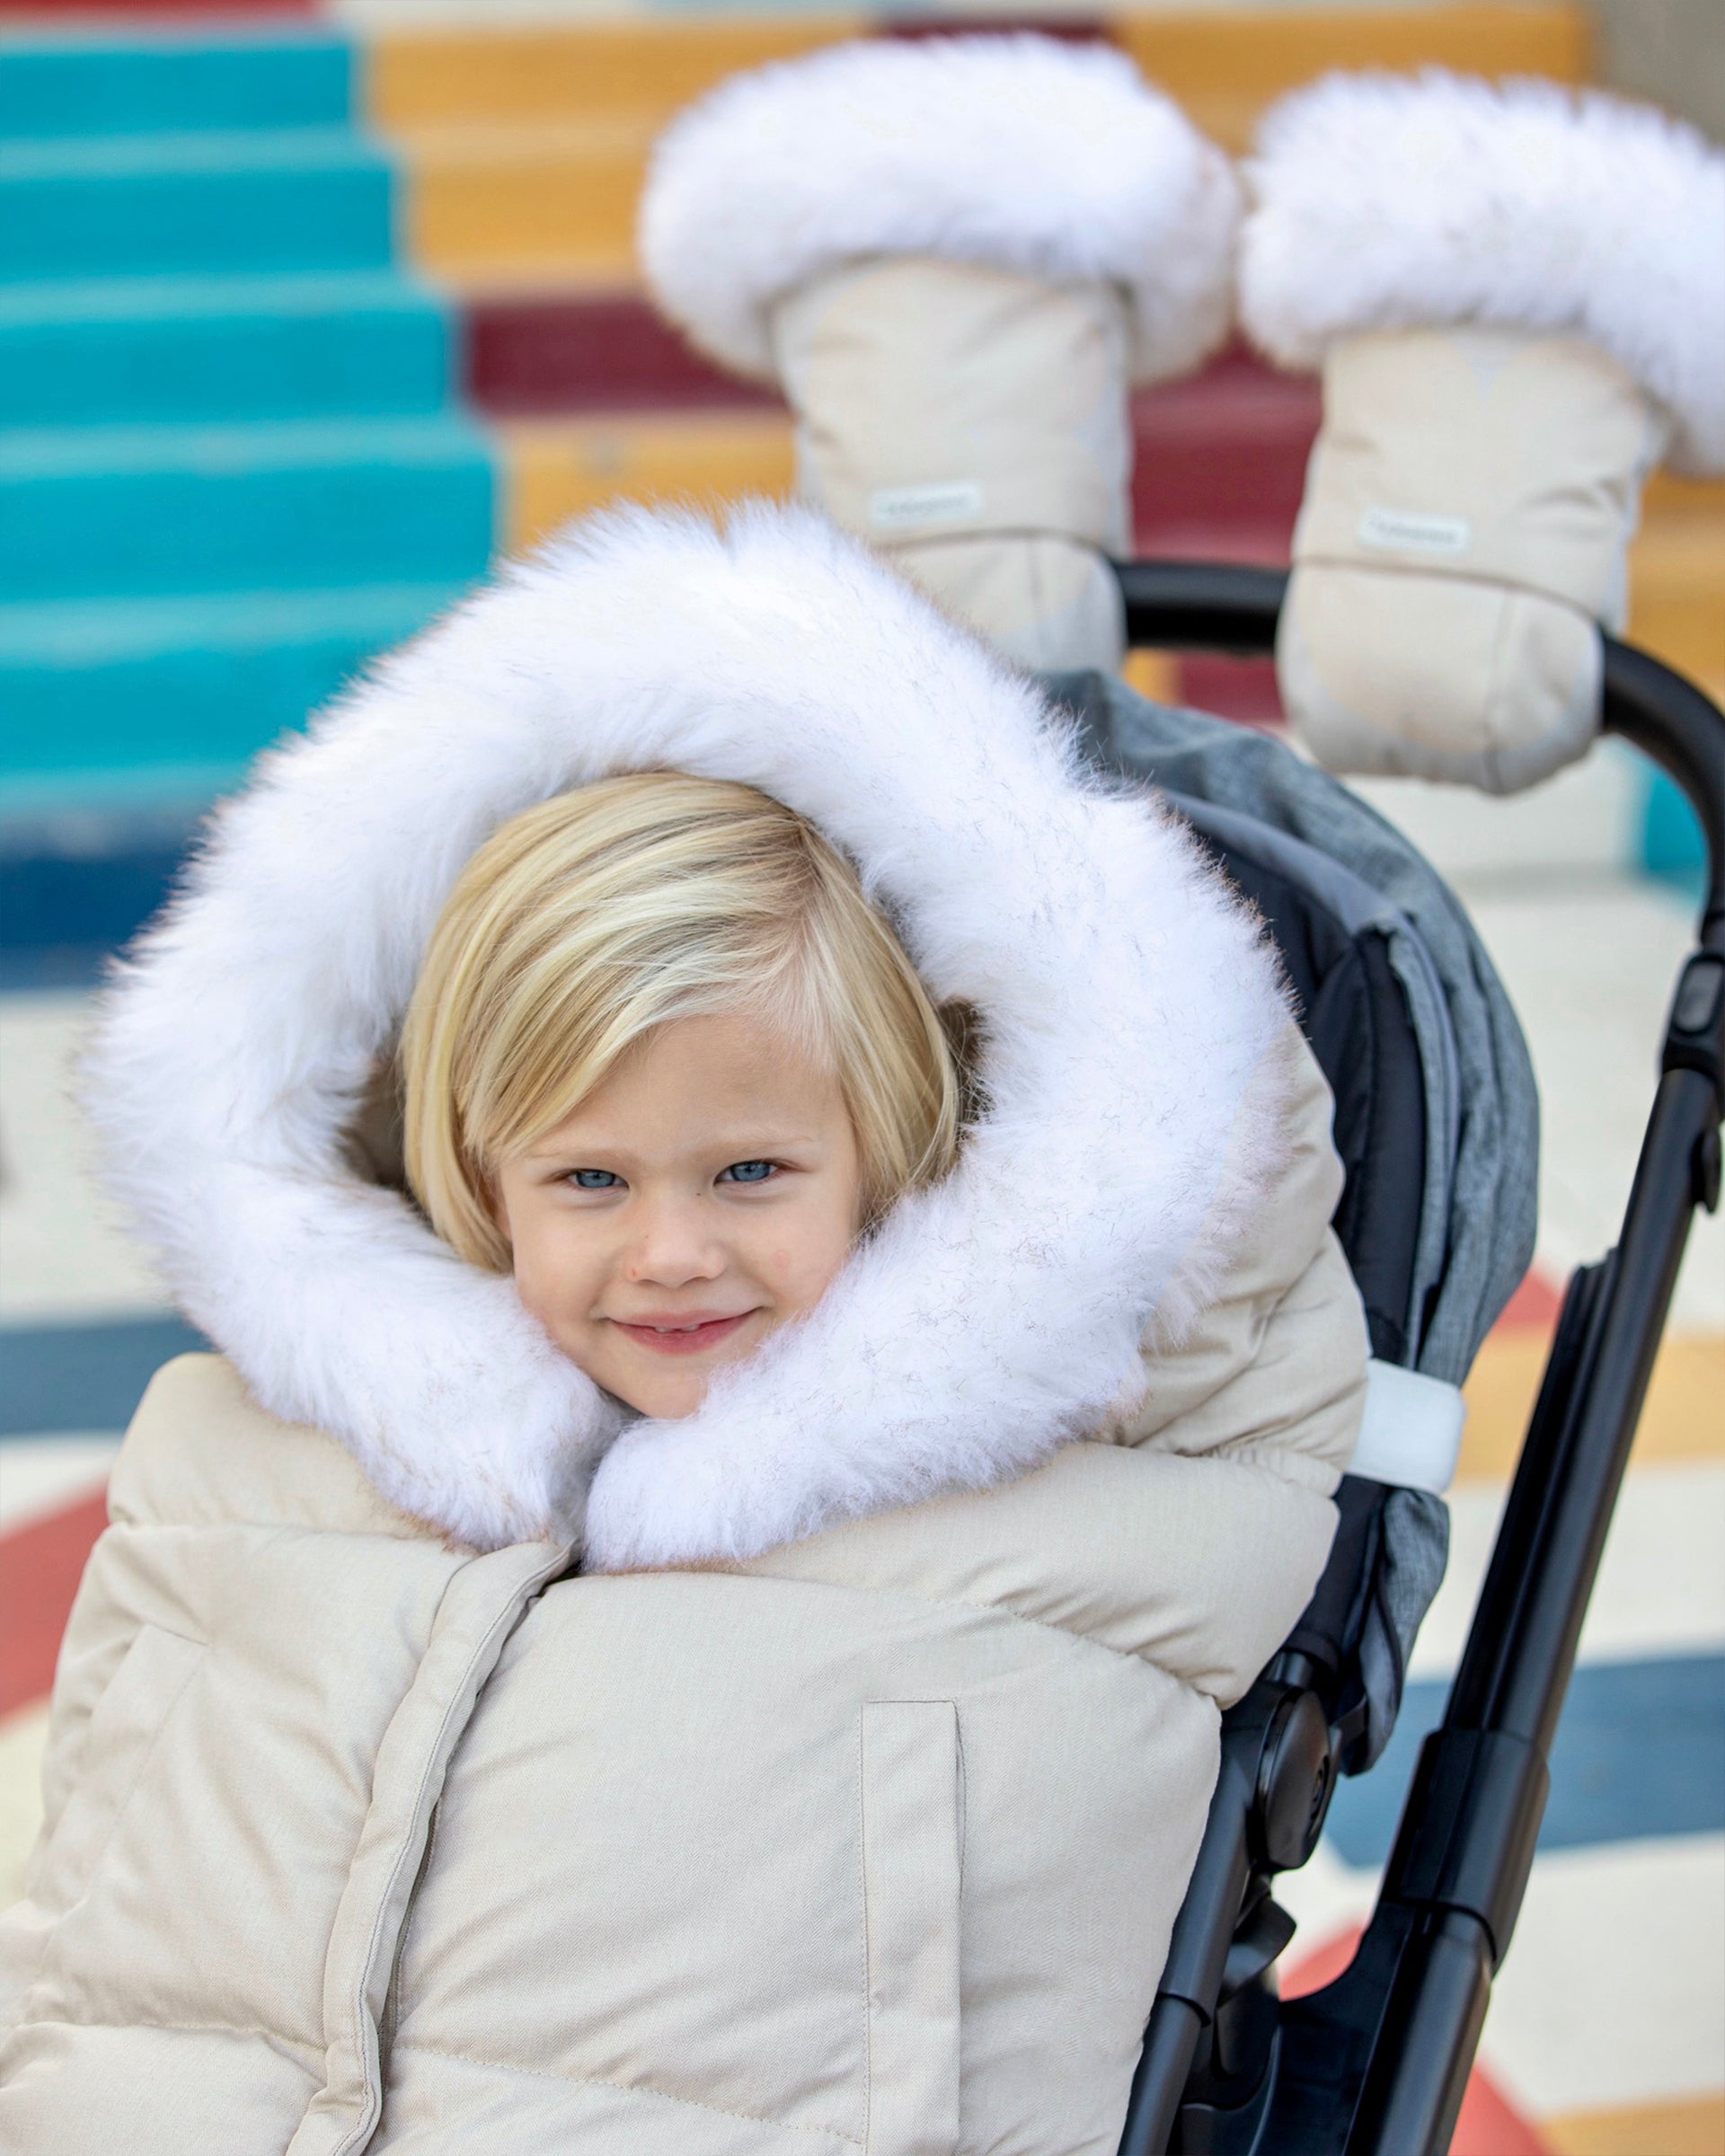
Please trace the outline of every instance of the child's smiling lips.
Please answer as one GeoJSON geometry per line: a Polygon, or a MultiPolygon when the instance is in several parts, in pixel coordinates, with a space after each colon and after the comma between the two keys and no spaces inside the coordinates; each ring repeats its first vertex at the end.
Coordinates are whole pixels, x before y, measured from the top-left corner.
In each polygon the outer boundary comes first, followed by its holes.
{"type": "Polygon", "coordinates": [[[651,1318],[630,1321],[614,1318],[608,1321],[633,1342],[650,1352],[668,1356],[690,1356],[701,1354],[728,1339],[756,1312],[752,1309],[734,1313],[712,1313],[701,1312],[655,1313],[651,1318]]]}

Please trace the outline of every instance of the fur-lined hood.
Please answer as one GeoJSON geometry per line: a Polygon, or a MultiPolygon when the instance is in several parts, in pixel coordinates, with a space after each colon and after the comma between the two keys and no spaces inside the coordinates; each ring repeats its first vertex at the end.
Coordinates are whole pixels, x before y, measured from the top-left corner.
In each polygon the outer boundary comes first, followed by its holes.
{"type": "Polygon", "coordinates": [[[753,505],[720,531],[690,517],[633,512],[592,520],[498,580],[376,669],[218,812],[180,896],[119,972],[87,1065],[86,1092],[116,1186],[163,1259],[180,1300],[273,1414],[336,1433],[389,1500],[472,1546],[579,1532],[585,1498],[587,1562],[610,1568],[748,1557],[848,1518],[1012,1479],[1093,1427],[1140,1379],[1139,1339],[1154,1317],[1175,1326],[1206,1294],[1279,1143],[1273,1103],[1247,1083],[1287,1018],[1273,962],[1256,925],[1158,808],[1087,777],[1042,696],[858,546],[809,512],[753,505]],[[632,1421],[552,1346],[507,1280],[457,1260],[402,1197],[361,1180],[345,1137],[377,1058],[391,1050],[433,925],[462,865],[499,823],[540,800],[619,771],[655,766],[751,782],[810,817],[856,862],[934,994],[979,1010],[984,1111],[948,1181],[903,1201],[857,1252],[817,1311],[714,1387],[701,1412],[681,1422],[632,1421]]]}
{"type": "Polygon", "coordinates": [[[1366,331],[1480,323],[1574,335],[1611,355],[1673,420],[1672,463],[1694,473],[1725,471],[1725,157],[1694,129],[1650,108],[1532,80],[1499,85],[1433,70],[1415,77],[1334,75],[1285,99],[1265,117],[1247,176],[1254,204],[1241,237],[1240,312],[1247,334],[1282,366],[1316,367],[1336,339],[1366,331]]]}
{"type": "Polygon", "coordinates": [[[731,77],[678,117],[658,143],[641,206],[638,252],[657,303],[711,356],[746,376],[775,377],[770,315],[775,304],[807,279],[881,255],[920,255],[1018,272],[1056,285],[1101,281],[1123,287],[1131,306],[1134,377],[1158,380],[1190,371],[1223,340],[1229,325],[1240,190],[1230,163],[1119,50],[1021,33],[854,42],[731,77]]]}

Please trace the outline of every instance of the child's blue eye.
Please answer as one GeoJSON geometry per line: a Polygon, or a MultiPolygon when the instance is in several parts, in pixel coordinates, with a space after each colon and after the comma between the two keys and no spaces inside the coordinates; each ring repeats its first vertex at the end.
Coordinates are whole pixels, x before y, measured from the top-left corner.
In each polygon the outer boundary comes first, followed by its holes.
{"type": "Polygon", "coordinates": [[[572,1172],[569,1180],[579,1188],[595,1190],[609,1188],[618,1184],[620,1180],[614,1172],[594,1169],[578,1169],[572,1172]]]}
{"type": "Polygon", "coordinates": [[[739,1184],[759,1184],[770,1179],[776,1171],[775,1164],[766,1161],[750,1161],[733,1164],[722,1172],[719,1180],[730,1180],[739,1184]]]}

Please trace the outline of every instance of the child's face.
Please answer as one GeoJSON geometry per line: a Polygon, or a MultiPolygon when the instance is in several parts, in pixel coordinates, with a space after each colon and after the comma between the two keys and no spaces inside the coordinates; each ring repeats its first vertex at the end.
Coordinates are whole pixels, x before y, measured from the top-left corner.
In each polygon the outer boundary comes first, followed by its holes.
{"type": "Polygon", "coordinates": [[[681,1418],[699,1407],[714,1371],[747,1357],[772,1331],[813,1307],[845,1261],[857,1231],[862,1183],[855,1135],[836,1077],[756,1021],[715,1016],[668,1023],[638,1045],[562,1125],[498,1171],[497,1197],[521,1297],[565,1354],[599,1384],[648,1417],[681,1418]]]}

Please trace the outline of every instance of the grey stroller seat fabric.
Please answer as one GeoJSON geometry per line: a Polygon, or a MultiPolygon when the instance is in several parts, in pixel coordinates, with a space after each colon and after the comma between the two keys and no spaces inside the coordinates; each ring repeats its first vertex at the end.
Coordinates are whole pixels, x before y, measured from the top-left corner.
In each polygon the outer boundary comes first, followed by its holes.
{"type": "MultiPolygon", "coordinates": [[[[1113,677],[1092,672],[1048,677],[1050,691],[1077,719],[1086,748],[1101,765],[1163,789],[1249,891],[1254,869],[1300,894],[1305,911],[1392,976],[1418,1049],[1418,1070],[1404,1074],[1400,1114],[1381,1111],[1396,1082],[1380,1065],[1370,1100],[1344,1119],[1350,1046],[1344,1037],[1324,1038],[1328,985],[1303,982],[1287,935],[1281,937],[1302,1018],[1339,1100],[1338,1135],[1345,1153],[1377,1147],[1379,1160],[1348,1159],[1350,1188],[1384,1180],[1400,1264],[1372,1265],[1370,1225],[1337,1219],[1365,1299],[1376,1356],[1453,1384],[1464,1380],[1481,1342],[1526,1270],[1534,1248],[1539,1113],[1532,1070],[1514,1012],[1467,918],[1439,877],[1396,829],[1332,779],[1265,735],[1195,712],[1154,705],[1113,677]]],[[[1441,1500],[1420,1490],[1383,1489],[1346,1480],[1337,1552],[1320,1594],[1355,1595],[1354,1608],[1330,1612],[1327,1629],[1346,1634],[1361,1690],[1358,1730],[1343,1755],[1348,1771],[1361,1772],[1382,1753],[1399,1710],[1407,1656],[1446,1567],[1448,1516],[1441,1500]]]]}

